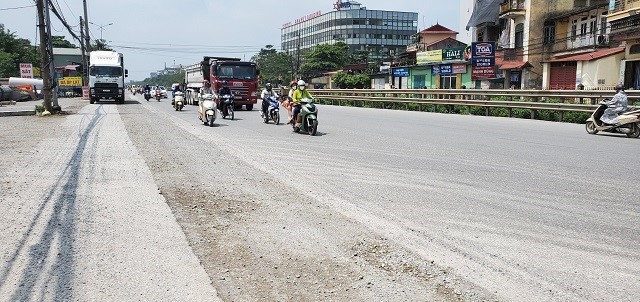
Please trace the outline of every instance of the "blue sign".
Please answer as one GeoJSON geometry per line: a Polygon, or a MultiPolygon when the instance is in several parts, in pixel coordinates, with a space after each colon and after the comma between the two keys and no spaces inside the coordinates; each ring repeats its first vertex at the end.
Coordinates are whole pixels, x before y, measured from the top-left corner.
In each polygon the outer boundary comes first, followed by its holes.
{"type": "Polygon", "coordinates": [[[495,42],[472,42],[471,50],[472,52],[472,67],[491,67],[495,66],[495,42]]]}
{"type": "Polygon", "coordinates": [[[408,77],[409,75],[409,68],[395,68],[397,69],[393,69],[393,76],[396,77],[408,77]]]}
{"type": "Polygon", "coordinates": [[[340,10],[344,8],[351,8],[351,3],[349,2],[345,2],[337,1],[337,2],[333,4],[334,9],[336,10],[340,10]]]}
{"type": "Polygon", "coordinates": [[[442,75],[450,75],[454,74],[452,64],[444,64],[440,65],[433,65],[432,68],[432,74],[437,75],[437,74],[442,75]]]}

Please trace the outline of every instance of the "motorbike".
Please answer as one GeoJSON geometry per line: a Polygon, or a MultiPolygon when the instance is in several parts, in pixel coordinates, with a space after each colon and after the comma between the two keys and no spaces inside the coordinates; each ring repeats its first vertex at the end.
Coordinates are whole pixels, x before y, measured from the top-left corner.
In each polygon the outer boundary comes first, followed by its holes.
{"type": "Polygon", "coordinates": [[[162,94],[160,89],[156,89],[158,90],[155,90],[155,98],[156,98],[159,103],[161,98],[162,98],[162,94]]]}
{"type": "Polygon", "coordinates": [[[278,125],[280,120],[279,111],[279,107],[280,103],[279,102],[274,96],[271,96],[266,99],[269,103],[266,116],[261,110],[261,115],[264,121],[264,123],[268,123],[270,121],[268,120],[273,120],[275,125],[278,125]]]}
{"type": "Polygon", "coordinates": [[[144,98],[147,100],[145,101],[149,101],[151,97],[151,95],[150,91],[145,91],[144,94],[144,98]]]}
{"type": "Polygon", "coordinates": [[[607,99],[600,102],[600,106],[594,111],[589,119],[587,119],[585,127],[588,134],[596,134],[599,132],[621,133],[631,138],[636,138],[640,137],[640,109],[634,109],[624,112],[618,116],[619,123],[613,124],[606,124],[599,119],[604,115],[605,111],[608,107],[607,103],[607,99]]]}
{"type": "Polygon", "coordinates": [[[136,96],[137,90],[136,89],[132,89],[131,91],[135,97],[135,94],[136,96]]]}
{"type": "Polygon", "coordinates": [[[234,105],[233,96],[228,94],[220,96],[220,102],[222,102],[221,109],[222,107],[222,117],[225,118],[229,117],[232,121],[234,118],[234,105]]]}
{"type": "Polygon", "coordinates": [[[214,94],[204,94],[199,101],[198,108],[199,119],[206,125],[207,124],[212,128],[217,115],[216,105],[214,99],[214,94]]]}
{"type": "Polygon", "coordinates": [[[299,114],[298,112],[297,121],[292,125],[293,131],[297,133],[301,131],[306,132],[312,136],[315,136],[317,133],[317,128],[318,124],[317,115],[318,110],[312,99],[305,98],[301,100],[301,109],[299,114]]]}
{"type": "Polygon", "coordinates": [[[184,106],[184,93],[183,93],[179,91],[174,93],[174,101],[173,99],[172,104],[175,110],[178,111],[182,111],[182,110],[184,106]]]}

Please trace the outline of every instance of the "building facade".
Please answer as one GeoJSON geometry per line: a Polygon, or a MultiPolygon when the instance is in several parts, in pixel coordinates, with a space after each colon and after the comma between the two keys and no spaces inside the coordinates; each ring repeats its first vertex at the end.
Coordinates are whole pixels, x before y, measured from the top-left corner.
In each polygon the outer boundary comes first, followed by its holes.
{"type": "Polygon", "coordinates": [[[411,43],[412,36],[417,32],[418,16],[417,12],[408,12],[373,10],[368,9],[357,2],[348,2],[338,1],[332,5],[334,10],[323,14],[319,11],[289,23],[284,24],[281,30],[281,49],[295,56],[311,49],[320,44],[333,44],[340,41],[347,44],[351,53],[366,51],[372,60],[388,60],[405,50],[406,46],[411,43]]]}
{"type": "MultiPolygon", "coordinates": [[[[623,56],[619,44],[610,38],[608,22],[611,18],[608,8],[609,0],[476,0],[474,12],[467,26],[475,27],[473,41],[496,42],[497,48],[495,61],[497,78],[484,81],[482,88],[547,89],[606,89],[614,86],[618,78],[614,75],[620,72],[619,63],[623,56]],[[493,11],[496,15],[487,14],[493,11]]],[[[618,3],[622,0],[611,0],[611,4],[618,3]]]]}
{"type": "Polygon", "coordinates": [[[619,82],[622,82],[627,87],[634,89],[640,89],[640,1],[636,0],[611,0],[609,6],[608,22],[610,23],[610,35],[613,40],[622,42],[624,46],[624,59],[620,63],[620,75],[619,82]]]}

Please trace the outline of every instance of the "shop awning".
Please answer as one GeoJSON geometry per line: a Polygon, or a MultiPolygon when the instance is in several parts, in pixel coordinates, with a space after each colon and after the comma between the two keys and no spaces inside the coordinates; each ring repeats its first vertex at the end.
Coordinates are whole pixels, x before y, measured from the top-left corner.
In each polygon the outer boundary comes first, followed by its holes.
{"type": "Polygon", "coordinates": [[[498,69],[504,70],[509,69],[518,69],[529,68],[534,67],[527,61],[504,61],[500,64],[498,69]]]}
{"type": "Polygon", "coordinates": [[[617,54],[625,51],[625,46],[621,47],[603,49],[587,53],[572,55],[554,59],[546,61],[550,63],[557,62],[585,61],[595,60],[617,54]]]}
{"type": "Polygon", "coordinates": [[[71,65],[60,66],[55,68],[55,69],[60,70],[76,71],[78,69],[75,69],[81,65],[75,65],[71,64],[71,65]]]}

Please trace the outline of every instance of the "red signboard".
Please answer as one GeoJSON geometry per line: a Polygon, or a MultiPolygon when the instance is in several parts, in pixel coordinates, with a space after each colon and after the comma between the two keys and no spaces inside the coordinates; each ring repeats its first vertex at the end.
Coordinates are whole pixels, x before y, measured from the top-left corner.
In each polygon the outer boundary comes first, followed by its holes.
{"type": "Polygon", "coordinates": [[[496,78],[496,71],[495,66],[488,66],[484,67],[472,66],[472,80],[478,80],[496,78]]]}

